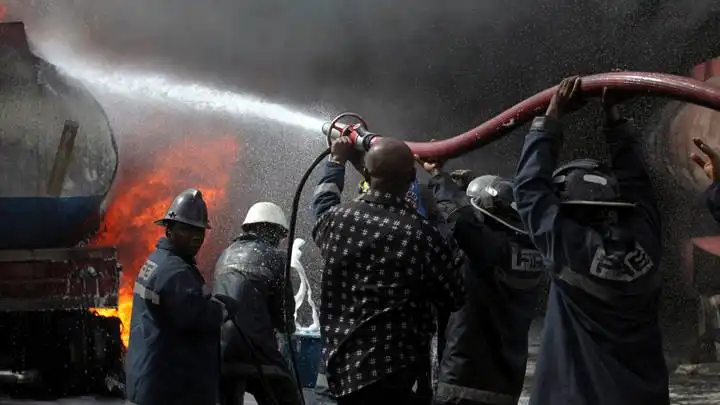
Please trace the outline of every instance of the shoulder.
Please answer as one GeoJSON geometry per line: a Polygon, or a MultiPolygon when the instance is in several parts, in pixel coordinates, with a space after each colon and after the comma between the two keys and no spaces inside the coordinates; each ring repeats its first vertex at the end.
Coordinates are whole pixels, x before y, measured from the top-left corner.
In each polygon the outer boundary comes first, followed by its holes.
{"type": "MultiPolygon", "coordinates": [[[[193,280],[192,274],[193,266],[174,254],[167,254],[164,261],[162,263],[158,263],[158,268],[156,271],[156,283],[163,284],[173,281],[174,282],[184,282],[184,280],[193,280]]],[[[152,255],[149,260],[149,262],[152,258],[152,255]]]]}
{"type": "Polygon", "coordinates": [[[338,218],[342,218],[359,217],[363,212],[363,208],[360,202],[353,200],[354,201],[345,202],[335,205],[331,207],[319,218],[318,222],[324,222],[329,220],[333,220],[338,218]]]}
{"type": "Polygon", "coordinates": [[[434,223],[426,218],[416,213],[411,213],[408,215],[409,223],[415,231],[415,237],[422,243],[430,245],[430,247],[440,247],[447,246],[448,244],[442,233],[434,223]]]}

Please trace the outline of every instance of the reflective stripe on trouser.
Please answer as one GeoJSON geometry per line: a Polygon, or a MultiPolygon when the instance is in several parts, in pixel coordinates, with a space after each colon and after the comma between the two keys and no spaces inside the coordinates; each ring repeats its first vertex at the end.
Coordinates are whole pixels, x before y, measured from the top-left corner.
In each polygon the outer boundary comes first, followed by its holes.
{"type": "Polygon", "coordinates": [[[484,404],[507,405],[517,405],[519,398],[511,395],[462,386],[439,382],[437,386],[435,397],[435,402],[442,403],[456,403],[462,400],[467,401],[471,401],[484,404]]]}
{"type": "Polygon", "coordinates": [[[159,294],[137,282],[136,281],[134,289],[134,293],[144,300],[151,301],[153,304],[158,305],[160,304],[160,298],[159,294]]]}

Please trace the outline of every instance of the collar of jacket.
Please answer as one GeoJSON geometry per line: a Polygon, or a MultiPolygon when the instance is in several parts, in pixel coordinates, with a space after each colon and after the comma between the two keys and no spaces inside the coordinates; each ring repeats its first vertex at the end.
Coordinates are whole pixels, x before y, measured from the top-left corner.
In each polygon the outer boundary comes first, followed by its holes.
{"type": "Polygon", "coordinates": [[[263,243],[270,245],[272,245],[272,244],[260,235],[252,233],[246,232],[244,232],[238,236],[234,238],[232,242],[245,241],[255,241],[263,243]]]}
{"type": "Polygon", "coordinates": [[[188,257],[185,255],[179,253],[175,248],[170,240],[165,237],[159,239],[155,248],[169,251],[175,255],[181,258],[185,261],[195,266],[196,262],[195,257],[188,257]]]}
{"type": "Polygon", "coordinates": [[[394,196],[388,193],[383,193],[373,190],[369,190],[368,192],[358,197],[358,200],[367,202],[371,202],[386,205],[401,207],[409,209],[414,210],[410,205],[405,199],[404,197],[394,196]]]}

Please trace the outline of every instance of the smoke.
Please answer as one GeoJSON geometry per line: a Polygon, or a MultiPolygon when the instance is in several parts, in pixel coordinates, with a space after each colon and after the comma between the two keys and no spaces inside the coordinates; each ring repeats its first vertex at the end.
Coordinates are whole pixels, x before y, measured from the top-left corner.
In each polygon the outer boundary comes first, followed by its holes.
{"type": "MultiPolygon", "coordinates": [[[[31,21],[34,31],[72,42],[82,39],[95,52],[173,72],[189,72],[271,97],[276,101],[362,112],[378,132],[397,133],[414,140],[453,135],[572,73],[589,73],[622,67],[683,73],[710,50],[717,50],[720,41],[708,27],[717,22],[718,3],[708,0],[619,2],[568,0],[475,1],[471,0],[413,2],[412,8],[403,2],[314,0],[306,3],[287,0],[258,1],[112,0],[103,2],[48,0],[35,3],[35,9],[17,9],[31,21]]],[[[23,7],[22,0],[11,4],[23,7]]]]}

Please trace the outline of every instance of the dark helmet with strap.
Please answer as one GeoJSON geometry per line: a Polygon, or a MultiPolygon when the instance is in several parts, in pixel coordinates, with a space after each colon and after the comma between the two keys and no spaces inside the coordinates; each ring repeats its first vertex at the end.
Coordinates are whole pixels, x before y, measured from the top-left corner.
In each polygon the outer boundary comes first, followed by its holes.
{"type": "Polygon", "coordinates": [[[557,168],[553,174],[553,184],[562,204],[580,206],[594,206],[612,208],[633,208],[634,204],[621,201],[618,180],[607,165],[594,159],[577,159],[557,168]]]}
{"type": "Polygon", "coordinates": [[[489,218],[517,233],[523,234],[527,234],[517,211],[517,206],[514,199],[513,186],[510,180],[494,175],[485,175],[476,178],[470,182],[467,188],[466,193],[470,200],[473,207],[489,218]]]}
{"type": "Polygon", "coordinates": [[[200,228],[207,229],[211,229],[208,219],[208,211],[207,206],[200,191],[196,189],[187,189],[178,195],[173,201],[163,219],[155,221],[156,225],[166,226],[172,223],[181,223],[200,228]]]}

